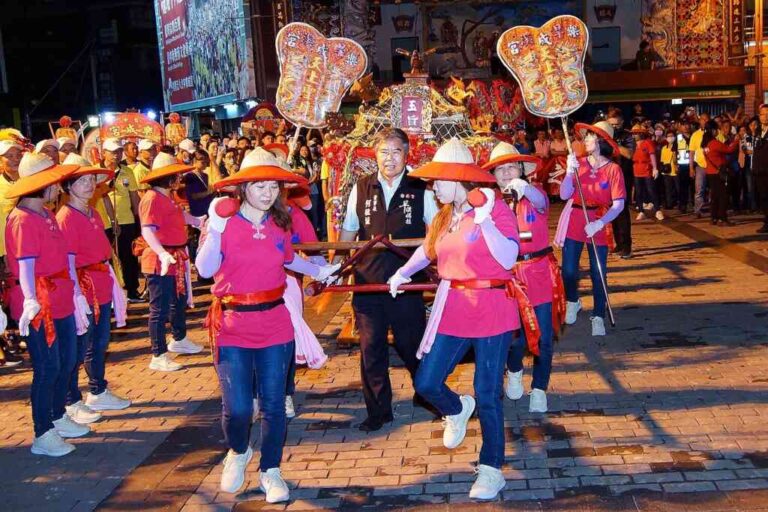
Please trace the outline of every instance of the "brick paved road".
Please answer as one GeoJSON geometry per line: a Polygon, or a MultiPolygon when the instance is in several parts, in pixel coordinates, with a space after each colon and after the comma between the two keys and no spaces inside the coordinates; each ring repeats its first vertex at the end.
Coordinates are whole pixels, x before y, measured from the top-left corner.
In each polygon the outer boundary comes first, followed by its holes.
{"type": "MultiPolygon", "coordinates": [[[[589,337],[586,313],[556,347],[549,415],[527,413],[527,396],[515,404],[505,399],[507,442],[506,489],[500,502],[482,505],[466,503],[480,441],[478,420],[472,419],[464,445],[450,452],[441,445],[441,424],[410,404],[412,389],[403,367],[392,370],[396,404],[394,424],[368,435],[353,428],[365,416],[357,375],[359,362],[357,350],[336,347],[335,337],[351,310],[342,296],[309,303],[307,317],[333,357],[322,371],[298,371],[298,415],[290,424],[282,473],[294,488],[290,505],[266,507],[258,488],[256,459],[249,465],[247,491],[237,496],[217,493],[222,449],[217,386],[208,355],[182,356],[189,369],[164,376],[147,370],[146,307],[132,307],[132,323],[113,338],[108,375],[111,388],[135,401],[135,408],[107,414],[88,437],[76,441],[77,452],[56,461],[30,456],[31,422],[27,399],[31,373],[27,368],[0,371],[0,424],[0,510],[124,510],[129,508],[180,510],[299,510],[321,508],[463,508],[518,508],[522,510],[768,510],[768,376],[765,371],[768,339],[768,244],[753,233],[759,225],[755,218],[741,218],[737,227],[720,228],[684,217],[660,224],[652,221],[636,224],[635,258],[628,261],[610,258],[610,283],[619,324],[604,340],[589,337]]],[[[471,392],[473,365],[461,365],[448,383],[462,392],[471,392]]],[[[201,308],[191,314],[192,338],[203,342],[201,308]]]]}

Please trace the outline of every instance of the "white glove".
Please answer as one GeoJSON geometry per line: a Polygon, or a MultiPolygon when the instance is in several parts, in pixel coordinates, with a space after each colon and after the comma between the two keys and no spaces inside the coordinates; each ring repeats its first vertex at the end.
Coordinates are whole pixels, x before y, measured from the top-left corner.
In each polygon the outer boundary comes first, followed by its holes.
{"type": "Polygon", "coordinates": [[[161,265],[161,271],[160,275],[164,276],[168,273],[169,267],[178,261],[169,253],[165,251],[159,254],[159,258],[161,265]]]}
{"type": "Polygon", "coordinates": [[[224,197],[220,197],[214,199],[209,206],[208,212],[208,216],[207,229],[215,231],[219,233],[223,233],[228,219],[220,216],[216,212],[216,206],[222,201],[229,200],[229,198],[224,197]]]}
{"type": "Polygon", "coordinates": [[[340,268],[341,264],[337,263],[338,264],[330,264],[322,266],[319,271],[315,279],[315,280],[323,282],[326,284],[332,284],[332,282],[336,280],[337,276],[331,276],[340,268]]]}
{"type": "Polygon", "coordinates": [[[653,179],[657,179],[659,175],[659,170],[657,169],[653,169],[652,173],[653,179]]]}
{"type": "Polygon", "coordinates": [[[31,322],[39,312],[41,308],[40,304],[34,299],[25,299],[23,303],[23,310],[19,322],[19,332],[21,336],[29,336],[29,326],[31,322]]]}
{"type": "Polygon", "coordinates": [[[515,178],[510,182],[509,187],[516,192],[519,201],[525,196],[525,191],[528,184],[525,180],[519,178],[515,178]]]}
{"type": "Polygon", "coordinates": [[[0,309],[0,334],[1,334],[6,330],[7,326],[7,317],[4,312],[0,309]]]}
{"type": "Polygon", "coordinates": [[[603,222],[601,220],[597,220],[588,223],[585,227],[585,232],[588,238],[592,238],[594,235],[605,227],[603,222]]]}
{"type": "Polygon", "coordinates": [[[403,293],[403,291],[397,289],[402,285],[411,282],[411,278],[407,278],[402,275],[399,269],[387,280],[390,288],[390,294],[394,299],[399,294],[403,293]]]}
{"type": "Polygon", "coordinates": [[[193,227],[201,231],[202,231],[203,228],[208,217],[207,215],[203,215],[198,217],[193,217],[198,221],[196,225],[193,224],[193,227]]]}
{"type": "Polygon", "coordinates": [[[575,174],[579,167],[579,162],[577,157],[572,153],[570,153],[567,158],[567,164],[566,173],[569,175],[575,174]]]}
{"type": "Polygon", "coordinates": [[[92,312],[85,296],[81,293],[75,292],[74,299],[74,303],[75,309],[74,313],[76,326],[76,332],[78,336],[86,333],[89,325],[88,314],[92,312]]]}
{"type": "Polygon", "coordinates": [[[495,195],[494,191],[488,188],[480,188],[480,190],[486,197],[486,201],[484,205],[474,208],[475,213],[474,222],[476,224],[481,224],[487,219],[491,219],[491,213],[494,207],[495,201],[495,195]]]}

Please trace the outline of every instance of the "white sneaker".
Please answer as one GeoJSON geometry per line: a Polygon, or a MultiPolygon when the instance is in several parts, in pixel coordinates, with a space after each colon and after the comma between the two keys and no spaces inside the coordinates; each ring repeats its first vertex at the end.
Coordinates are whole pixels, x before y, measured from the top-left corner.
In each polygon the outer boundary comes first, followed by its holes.
{"type": "Polygon", "coordinates": [[[182,340],[176,340],[170,341],[167,345],[168,351],[176,353],[185,354],[196,354],[202,351],[203,347],[192,342],[189,338],[185,336],[182,340]]]}
{"type": "Polygon", "coordinates": [[[487,465],[479,464],[475,470],[477,477],[470,490],[469,497],[474,499],[487,500],[495,499],[500,491],[504,489],[506,483],[501,470],[487,465]]]}
{"type": "Polygon", "coordinates": [[[170,372],[179,370],[183,368],[183,365],[177,363],[171,359],[168,355],[168,353],[164,353],[159,356],[153,356],[149,365],[149,368],[153,370],[166,372],[170,372]]]}
{"type": "Polygon", "coordinates": [[[570,325],[575,323],[577,319],[577,314],[582,308],[580,298],[577,302],[572,302],[568,301],[566,304],[566,315],[565,320],[566,324],[570,325]]]}
{"type": "Polygon", "coordinates": [[[71,405],[66,407],[66,413],[74,422],[81,424],[89,424],[98,421],[102,416],[101,414],[92,410],[87,404],[81,400],[71,405]]]}
{"type": "Polygon", "coordinates": [[[603,318],[599,317],[591,317],[592,327],[592,336],[605,336],[606,332],[603,318]]]}
{"type": "Polygon", "coordinates": [[[105,389],[101,394],[95,395],[89,392],[86,398],[86,405],[95,411],[114,410],[122,410],[128,408],[132,403],[130,400],[119,397],[113,394],[109,389],[105,389]]]}
{"type": "Polygon", "coordinates": [[[38,455],[45,455],[53,457],[59,457],[68,454],[75,450],[75,446],[63,440],[61,436],[57,433],[55,428],[49,430],[41,436],[34,439],[31,448],[31,453],[38,455]]]}
{"type": "Polygon", "coordinates": [[[475,409],[475,401],[473,397],[468,395],[463,395],[459,397],[462,404],[462,411],[455,415],[444,416],[443,424],[444,428],[443,441],[444,446],[449,449],[455,448],[461,445],[465,437],[467,424],[471,416],[475,409]]]}
{"type": "Polygon", "coordinates": [[[534,388],[529,394],[530,399],[529,406],[529,412],[536,413],[546,413],[548,409],[547,404],[547,399],[546,392],[540,389],[534,388]]]}
{"type": "Polygon", "coordinates": [[[289,500],[289,490],[287,485],[283,479],[279,468],[272,468],[264,472],[260,472],[260,488],[266,495],[266,499],[267,503],[275,503],[284,502],[289,500]]]}
{"type": "Polygon", "coordinates": [[[220,484],[220,489],[222,492],[235,493],[243,486],[245,478],[245,470],[253,455],[252,448],[249,446],[246,452],[242,454],[238,454],[230,449],[223,463],[223,469],[220,484]]]}
{"type": "Polygon", "coordinates": [[[666,218],[661,210],[658,210],[655,214],[656,219],[660,221],[662,221],[666,218]]]}
{"type": "Polygon", "coordinates": [[[653,207],[653,203],[643,203],[643,209],[646,210],[651,210],[653,207]]]}
{"type": "Polygon", "coordinates": [[[294,404],[292,398],[292,396],[288,395],[286,395],[285,400],[285,413],[287,418],[294,418],[296,415],[294,404]]]}
{"type": "Polygon", "coordinates": [[[259,405],[259,401],[258,398],[254,398],[253,401],[253,409],[252,422],[254,423],[258,420],[260,413],[259,405]]]}
{"type": "Polygon", "coordinates": [[[63,438],[77,438],[86,435],[91,431],[90,427],[75,422],[65,413],[60,419],[53,421],[54,427],[59,436],[63,438]]]}
{"type": "Polygon", "coordinates": [[[507,379],[505,390],[505,395],[511,400],[519,400],[523,395],[524,391],[522,382],[523,370],[516,372],[506,371],[507,379]]]}
{"type": "Polygon", "coordinates": [[[636,221],[641,221],[647,218],[644,212],[640,212],[636,217],[636,221]]]}

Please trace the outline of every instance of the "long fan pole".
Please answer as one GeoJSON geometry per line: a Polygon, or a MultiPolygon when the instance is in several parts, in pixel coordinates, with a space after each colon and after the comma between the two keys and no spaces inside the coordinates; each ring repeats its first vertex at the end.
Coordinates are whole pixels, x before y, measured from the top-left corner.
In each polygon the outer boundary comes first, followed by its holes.
{"type": "MultiPolygon", "coordinates": [[[[597,247],[593,237],[589,237],[592,247],[595,261],[603,290],[605,295],[607,308],[611,325],[615,327],[615,319],[609,296],[605,274],[598,256],[597,247]]],[[[575,187],[578,192],[583,213],[585,217],[586,225],[590,222],[580,181],[578,170],[574,175],[576,187],[575,187]]],[[[567,147],[569,153],[573,153],[569,136],[566,116],[561,118],[563,130],[567,147]]]]}

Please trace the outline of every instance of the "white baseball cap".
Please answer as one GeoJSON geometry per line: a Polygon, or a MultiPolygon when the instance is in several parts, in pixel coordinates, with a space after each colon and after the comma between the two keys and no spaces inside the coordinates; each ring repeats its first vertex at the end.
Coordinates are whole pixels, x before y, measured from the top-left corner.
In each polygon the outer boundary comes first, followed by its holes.
{"type": "Polygon", "coordinates": [[[123,149],[123,147],[119,139],[115,138],[108,138],[104,140],[102,145],[102,149],[113,152],[123,149]]]}
{"type": "Polygon", "coordinates": [[[148,139],[141,139],[138,144],[138,150],[141,151],[148,151],[152,149],[152,148],[156,146],[156,143],[148,139]]]}
{"type": "Polygon", "coordinates": [[[2,140],[0,143],[0,156],[4,156],[10,149],[15,148],[21,150],[25,149],[22,146],[10,140],[2,140]]]}
{"type": "Polygon", "coordinates": [[[66,144],[73,144],[71,145],[77,146],[77,142],[76,140],[69,137],[61,137],[57,139],[57,143],[59,144],[59,149],[65,145],[66,144]]]}
{"type": "Polygon", "coordinates": [[[46,146],[54,146],[57,150],[61,148],[57,140],[53,139],[45,139],[38,142],[35,147],[35,152],[38,153],[46,146]]]}
{"type": "Polygon", "coordinates": [[[178,146],[180,150],[183,150],[192,153],[196,150],[196,147],[193,141],[189,139],[185,139],[180,142],[178,146]]]}

